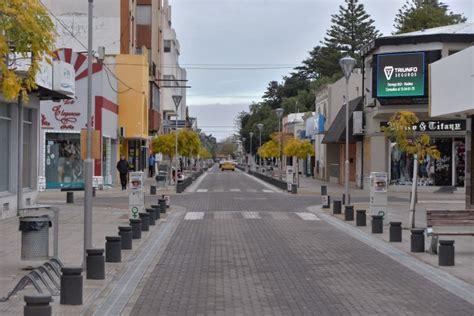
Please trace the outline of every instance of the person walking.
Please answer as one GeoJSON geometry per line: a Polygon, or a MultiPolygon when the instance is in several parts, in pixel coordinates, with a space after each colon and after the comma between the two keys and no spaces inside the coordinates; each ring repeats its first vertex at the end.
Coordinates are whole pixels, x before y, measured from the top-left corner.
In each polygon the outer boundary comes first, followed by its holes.
{"type": "Polygon", "coordinates": [[[117,169],[120,175],[120,179],[122,187],[122,190],[125,190],[127,186],[128,175],[129,169],[129,165],[124,155],[121,155],[120,159],[117,164],[117,169]]]}
{"type": "Polygon", "coordinates": [[[148,160],[149,168],[149,177],[153,177],[155,173],[155,158],[153,154],[150,154],[149,161],[148,160]]]}

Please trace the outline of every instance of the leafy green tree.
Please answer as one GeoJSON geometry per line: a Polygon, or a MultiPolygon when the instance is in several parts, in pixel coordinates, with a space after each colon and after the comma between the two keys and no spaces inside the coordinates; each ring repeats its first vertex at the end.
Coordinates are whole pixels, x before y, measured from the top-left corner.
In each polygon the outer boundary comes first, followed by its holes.
{"type": "Polygon", "coordinates": [[[394,33],[397,34],[411,32],[431,28],[455,24],[467,22],[467,19],[461,14],[456,14],[449,10],[449,6],[437,0],[407,0],[395,17],[395,22],[394,26],[396,30],[394,33]]]}
{"type": "Polygon", "coordinates": [[[39,70],[39,63],[44,58],[48,59],[49,55],[53,48],[55,41],[54,25],[50,18],[48,13],[38,0],[9,0],[5,1],[0,1],[0,91],[7,100],[12,100],[18,97],[20,93],[27,102],[28,98],[28,92],[36,88],[35,79],[36,74],[39,70]],[[31,58],[31,65],[25,78],[23,78],[16,73],[14,69],[9,69],[7,59],[13,52],[25,58],[31,58]]]}
{"type": "Polygon", "coordinates": [[[393,141],[400,150],[412,155],[413,155],[414,163],[412,183],[412,192],[409,215],[410,213],[409,221],[410,227],[415,228],[415,219],[417,188],[417,182],[418,166],[424,159],[428,155],[435,159],[440,159],[440,153],[435,146],[431,145],[430,138],[427,134],[415,135],[413,126],[420,121],[414,112],[402,111],[394,114],[390,119],[388,127],[383,128],[384,134],[393,141]]]}
{"type": "Polygon", "coordinates": [[[329,49],[333,49],[345,55],[349,55],[358,60],[359,67],[361,64],[361,49],[366,45],[381,35],[374,25],[374,21],[365,10],[364,5],[357,0],[345,0],[345,5],[340,5],[338,13],[331,16],[331,20],[332,24],[324,39],[324,45],[329,49]]]}

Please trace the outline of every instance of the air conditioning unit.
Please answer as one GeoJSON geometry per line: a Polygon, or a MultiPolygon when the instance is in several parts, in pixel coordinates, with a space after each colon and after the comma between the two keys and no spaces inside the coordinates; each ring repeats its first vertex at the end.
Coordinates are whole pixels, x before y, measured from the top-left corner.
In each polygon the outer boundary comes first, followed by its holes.
{"type": "Polygon", "coordinates": [[[124,127],[120,127],[119,130],[119,137],[124,138],[125,136],[125,129],[124,127]]]}
{"type": "Polygon", "coordinates": [[[353,134],[356,135],[362,135],[364,134],[363,123],[363,112],[361,111],[354,111],[353,114],[353,134]]]}

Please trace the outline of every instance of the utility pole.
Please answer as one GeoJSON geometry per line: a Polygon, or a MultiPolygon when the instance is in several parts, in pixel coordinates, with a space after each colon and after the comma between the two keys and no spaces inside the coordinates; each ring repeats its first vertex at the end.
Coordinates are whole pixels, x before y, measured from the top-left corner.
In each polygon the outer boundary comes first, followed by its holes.
{"type": "Polygon", "coordinates": [[[85,169],[84,190],[85,188],[84,211],[84,234],[83,265],[85,269],[86,255],[86,249],[92,248],[92,191],[92,175],[93,171],[92,148],[92,57],[92,47],[93,43],[92,39],[93,25],[93,0],[88,0],[88,55],[87,59],[88,65],[87,90],[87,132],[86,143],[87,141],[86,150],[85,169]]]}

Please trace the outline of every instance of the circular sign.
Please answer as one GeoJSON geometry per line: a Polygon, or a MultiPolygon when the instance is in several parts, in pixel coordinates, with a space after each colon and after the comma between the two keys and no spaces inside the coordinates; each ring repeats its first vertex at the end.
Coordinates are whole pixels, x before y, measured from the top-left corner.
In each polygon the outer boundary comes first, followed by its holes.
{"type": "Polygon", "coordinates": [[[385,217],[385,212],[383,211],[379,211],[378,214],[380,216],[385,217]]]}

